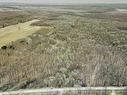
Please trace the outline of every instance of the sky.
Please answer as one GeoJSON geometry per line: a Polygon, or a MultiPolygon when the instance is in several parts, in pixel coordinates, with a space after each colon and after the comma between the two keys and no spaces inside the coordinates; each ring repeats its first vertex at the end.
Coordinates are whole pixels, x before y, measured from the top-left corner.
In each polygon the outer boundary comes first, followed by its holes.
{"type": "Polygon", "coordinates": [[[127,0],[0,0],[0,2],[12,2],[25,3],[40,3],[38,4],[43,3],[41,4],[46,3],[59,3],[57,4],[61,3],[59,4],[68,3],[76,3],[74,4],[78,3],[82,3],[80,4],[85,3],[127,3],[127,0]]]}

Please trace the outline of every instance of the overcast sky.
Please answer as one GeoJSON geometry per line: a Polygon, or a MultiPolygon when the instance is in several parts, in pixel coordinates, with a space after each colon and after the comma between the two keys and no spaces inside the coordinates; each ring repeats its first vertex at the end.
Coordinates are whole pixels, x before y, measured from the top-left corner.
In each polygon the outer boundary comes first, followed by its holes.
{"type": "Polygon", "coordinates": [[[66,3],[127,3],[127,0],[0,0],[0,2],[14,2],[27,3],[61,3],[59,4],[66,3]]]}

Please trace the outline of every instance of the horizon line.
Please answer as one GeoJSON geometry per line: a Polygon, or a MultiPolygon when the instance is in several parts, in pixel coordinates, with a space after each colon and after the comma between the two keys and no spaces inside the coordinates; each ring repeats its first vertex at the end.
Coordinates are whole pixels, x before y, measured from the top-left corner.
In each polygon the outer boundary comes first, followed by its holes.
{"type": "Polygon", "coordinates": [[[78,5],[91,4],[127,4],[127,1],[126,3],[122,2],[97,2],[91,3],[93,2],[83,3],[79,2],[81,3],[69,3],[71,2],[67,3],[37,3],[33,2],[35,3],[28,2],[30,3],[26,2],[14,2],[12,1],[8,2],[4,1],[0,1],[0,3],[11,3],[24,4],[28,4],[39,5],[43,5],[43,4],[47,5],[45,4],[50,5],[78,5]]]}

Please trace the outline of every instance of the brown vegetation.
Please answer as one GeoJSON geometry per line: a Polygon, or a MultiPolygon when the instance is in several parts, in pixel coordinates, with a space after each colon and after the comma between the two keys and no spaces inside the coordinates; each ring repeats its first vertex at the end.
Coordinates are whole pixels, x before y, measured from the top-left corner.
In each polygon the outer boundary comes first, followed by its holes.
{"type": "Polygon", "coordinates": [[[45,17],[45,21],[43,24],[43,18],[42,20],[41,15],[37,15],[41,21],[33,25],[46,26],[44,24],[55,27],[48,30],[43,29],[32,35],[28,37],[9,44],[3,47],[0,51],[0,90],[4,91],[8,90],[12,90],[30,88],[54,87],[73,87],[78,86],[82,87],[87,86],[127,86],[127,58],[126,60],[127,54],[126,55],[127,47],[127,37],[126,30],[122,31],[123,30],[118,29],[117,25],[126,25],[126,23],[115,21],[96,19],[89,18],[77,16],[67,15],[61,15],[55,18],[63,18],[63,20],[57,19],[49,19],[53,14],[49,13],[50,17],[48,14],[46,19],[45,17]],[[8,48],[13,47],[15,48],[8,48]]]}

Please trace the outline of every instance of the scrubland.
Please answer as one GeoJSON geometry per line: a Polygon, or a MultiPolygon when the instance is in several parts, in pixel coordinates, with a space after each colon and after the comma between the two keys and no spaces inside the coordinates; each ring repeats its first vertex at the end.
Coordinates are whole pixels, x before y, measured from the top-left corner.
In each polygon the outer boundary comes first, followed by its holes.
{"type": "MultiPolygon", "coordinates": [[[[40,11],[36,14],[31,13],[33,18],[37,17],[40,21],[33,23],[32,26],[37,26],[42,27],[47,26],[53,28],[45,29],[41,29],[29,36],[10,43],[0,49],[0,89],[1,91],[22,89],[31,88],[58,87],[76,87],[99,86],[127,86],[127,23],[120,18],[118,20],[107,18],[107,15],[103,15],[107,19],[92,17],[83,14],[81,15],[77,15],[74,13],[69,14],[54,12],[46,12],[40,11]]],[[[93,14],[90,15],[93,16],[93,14]]]]}

